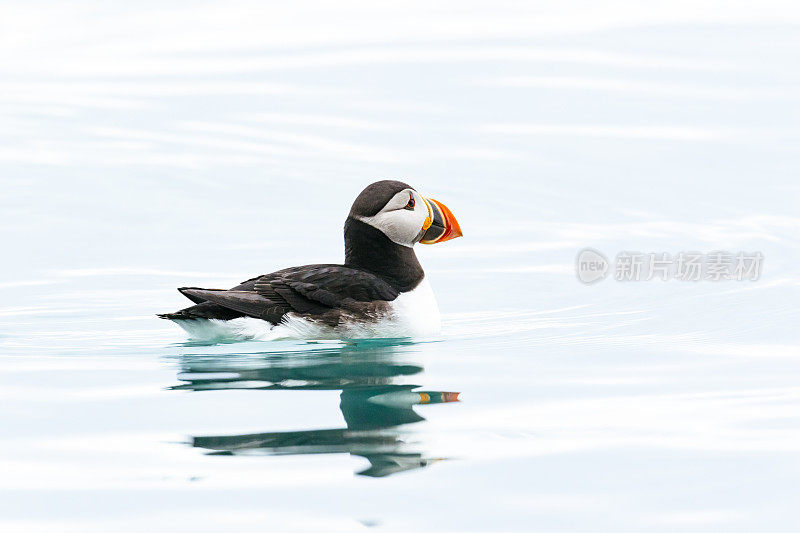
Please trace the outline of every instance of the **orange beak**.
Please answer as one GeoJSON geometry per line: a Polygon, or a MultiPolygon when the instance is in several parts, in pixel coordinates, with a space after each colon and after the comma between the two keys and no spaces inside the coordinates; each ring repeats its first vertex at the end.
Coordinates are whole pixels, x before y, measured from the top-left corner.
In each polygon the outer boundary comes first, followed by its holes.
{"type": "Polygon", "coordinates": [[[459,397],[460,393],[458,392],[442,392],[442,402],[455,402],[459,401],[459,397]]]}
{"type": "Polygon", "coordinates": [[[424,226],[425,232],[419,242],[423,244],[432,244],[447,241],[462,236],[462,232],[459,224],[449,208],[442,203],[433,199],[423,198],[428,208],[429,214],[424,226]]]}
{"type": "Polygon", "coordinates": [[[418,391],[420,399],[419,404],[439,403],[458,402],[460,393],[458,392],[430,391],[418,391]]]}

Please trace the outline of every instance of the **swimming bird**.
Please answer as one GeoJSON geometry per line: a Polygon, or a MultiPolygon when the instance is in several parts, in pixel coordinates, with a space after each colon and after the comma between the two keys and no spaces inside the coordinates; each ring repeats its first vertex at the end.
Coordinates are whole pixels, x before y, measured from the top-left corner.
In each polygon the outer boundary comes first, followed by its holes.
{"type": "Polygon", "coordinates": [[[176,322],[197,340],[215,337],[254,338],[316,338],[414,337],[436,335],[440,329],[439,309],[429,283],[414,251],[414,245],[440,243],[462,236],[461,228],[451,211],[441,202],[423,196],[407,183],[391,180],[383,180],[368,185],[355,200],[344,223],[345,264],[314,264],[287,268],[252,278],[228,290],[185,287],[177,289],[196,304],[178,311],[157,316],[176,322]]]}

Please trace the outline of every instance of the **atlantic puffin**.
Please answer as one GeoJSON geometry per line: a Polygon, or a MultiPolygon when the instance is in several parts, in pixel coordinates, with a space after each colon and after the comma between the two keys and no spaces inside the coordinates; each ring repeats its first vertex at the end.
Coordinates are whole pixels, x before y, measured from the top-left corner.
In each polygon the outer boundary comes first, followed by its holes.
{"type": "Polygon", "coordinates": [[[462,236],[462,231],[452,212],[441,202],[423,196],[408,184],[393,180],[383,180],[368,185],[355,200],[344,223],[345,264],[314,264],[287,268],[252,278],[228,290],[182,287],[177,290],[196,304],[178,311],[157,316],[176,322],[195,339],[228,336],[246,338],[317,338],[418,337],[436,335],[440,329],[439,309],[432,291],[414,251],[414,245],[440,243],[462,236]]]}

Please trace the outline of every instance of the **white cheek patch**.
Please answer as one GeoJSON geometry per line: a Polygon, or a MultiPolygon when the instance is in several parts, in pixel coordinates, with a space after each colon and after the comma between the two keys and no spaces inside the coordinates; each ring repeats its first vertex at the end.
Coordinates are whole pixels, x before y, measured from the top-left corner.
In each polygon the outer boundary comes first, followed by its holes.
{"type": "Polygon", "coordinates": [[[407,218],[412,217],[402,217],[400,213],[406,210],[383,213],[379,213],[371,217],[357,217],[362,221],[376,228],[386,235],[389,239],[398,244],[411,247],[414,243],[413,241],[419,230],[415,231],[407,218]]]}
{"type": "Polygon", "coordinates": [[[356,217],[360,220],[376,228],[386,235],[389,239],[398,244],[412,248],[421,233],[424,223],[428,214],[424,201],[419,194],[414,191],[402,191],[393,198],[382,211],[371,217],[356,217]],[[401,208],[408,202],[411,193],[415,197],[415,209],[411,210],[401,208]],[[402,206],[397,209],[396,205],[402,206]]]}

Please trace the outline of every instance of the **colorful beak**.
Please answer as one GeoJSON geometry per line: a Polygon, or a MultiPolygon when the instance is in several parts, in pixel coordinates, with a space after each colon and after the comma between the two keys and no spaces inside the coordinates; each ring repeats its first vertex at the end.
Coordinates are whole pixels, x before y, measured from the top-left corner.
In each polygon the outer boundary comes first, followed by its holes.
{"type": "Polygon", "coordinates": [[[459,401],[459,392],[429,391],[418,391],[420,399],[419,403],[423,404],[436,403],[442,403],[455,402],[459,401]]]}
{"type": "Polygon", "coordinates": [[[428,206],[429,216],[425,223],[427,227],[424,226],[425,232],[419,242],[423,244],[432,244],[447,241],[462,236],[462,231],[456,219],[450,210],[445,205],[438,201],[433,199],[424,198],[425,202],[428,206]]]}

